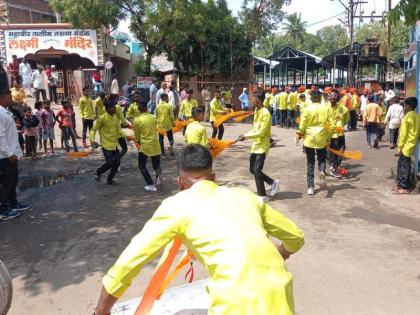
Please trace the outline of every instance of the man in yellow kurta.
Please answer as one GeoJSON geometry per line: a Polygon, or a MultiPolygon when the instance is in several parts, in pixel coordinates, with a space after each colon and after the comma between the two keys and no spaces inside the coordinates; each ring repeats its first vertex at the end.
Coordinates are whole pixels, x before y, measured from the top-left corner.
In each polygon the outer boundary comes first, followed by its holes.
{"type": "Polygon", "coordinates": [[[164,200],[153,216],[145,225],[142,231],[135,236],[114,265],[103,278],[103,288],[95,311],[96,315],[108,315],[115,301],[121,297],[144,265],[149,262],[169,243],[178,236],[205,267],[211,278],[206,288],[211,300],[208,315],[294,315],[294,310],[292,276],[285,266],[285,259],[300,249],[304,243],[303,233],[293,222],[267,204],[248,190],[240,188],[230,188],[216,185],[213,171],[210,151],[199,144],[187,145],[180,153],[178,160],[179,177],[178,182],[180,192],[164,200]],[[275,246],[268,236],[274,237],[282,241],[281,246],[275,246]]]}
{"type": "Polygon", "coordinates": [[[104,101],[106,100],[106,96],[104,92],[102,91],[98,93],[98,96],[94,102],[95,111],[95,115],[97,119],[98,118],[106,112],[105,110],[104,101]]]}
{"type": "Polygon", "coordinates": [[[287,107],[287,127],[290,128],[295,128],[296,126],[296,114],[297,100],[298,96],[296,91],[290,90],[290,93],[288,94],[287,107]]]}
{"type": "Polygon", "coordinates": [[[139,97],[136,95],[135,95],[133,103],[130,104],[126,114],[127,120],[130,120],[128,121],[133,122],[136,118],[140,116],[140,112],[138,108],[138,104],[140,101],[139,97]]]}
{"type": "Polygon", "coordinates": [[[222,140],[224,132],[224,127],[221,123],[217,129],[214,125],[215,120],[216,121],[217,116],[223,114],[227,112],[227,108],[222,105],[221,100],[221,95],[220,91],[216,91],[214,94],[214,98],[213,99],[210,103],[210,122],[211,124],[213,129],[212,134],[212,138],[215,139],[217,135],[218,140],[222,140]]]}
{"type": "MultiPolygon", "coordinates": [[[[172,105],[169,103],[169,99],[168,94],[162,92],[161,96],[161,100],[156,107],[155,112],[157,123],[157,127],[161,129],[165,130],[170,145],[168,148],[171,156],[173,157],[174,153],[173,149],[174,141],[172,129],[175,125],[174,113],[172,105]]],[[[164,146],[164,135],[159,134],[159,141],[161,149],[161,156],[166,157],[164,146]]]]}
{"type": "Polygon", "coordinates": [[[396,177],[397,186],[394,190],[394,194],[406,194],[410,193],[411,183],[411,158],[414,154],[416,146],[420,140],[420,116],[415,110],[418,104],[418,101],[416,97],[407,97],[404,102],[404,107],[405,115],[402,121],[401,126],[398,144],[398,152],[399,156],[397,168],[397,179],[396,177]]]}
{"type": "Polygon", "coordinates": [[[106,113],[100,116],[96,121],[90,131],[90,140],[93,147],[97,146],[95,139],[96,133],[99,129],[100,138],[100,142],[105,160],[105,164],[96,170],[95,180],[100,183],[101,175],[109,170],[110,170],[107,179],[107,184],[112,185],[117,183],[113,179],[118,170],[120,163],[120,154],[118,150],[118,139],[121,132],[121,128],[118,117],[116,115],[116,110],[114,102],[106,102],[105,105],[106,113]]]}
{"type": "Polygon", "coordinates": [[[254,121],[252,130],[245,134],[241,139],[242,140],[249,139],[254,141],[251,149],[250,162],[250,172],[254,175],[257,189],[258,195],[262,197],[265,202],[270,201],[266,193],[265,183],[271,185],[271,191],[270,195],[273,197],[277,194],[279,187],[279,180],[275,180],[263,173],[263,169],[266,157],[268,153],[270,146],[271,128],[272,118],[268,110],[262,105],[265,98],[264,92],[257,92],[253,105],[254,109],[254,121]]]}
{"type": "Polygon", "coordinates": [[[183,101],[181,102],[179,110],[178,118],[183,120],[187,120],[191,119],[192,115],[191,111],[192,111],[193,108],[198,107],[198,103],[196,99],[193,98],[193,91],[194,90],[190,89],[187,92],[187,98],[183,101]]]}
{"type": "Polygon", "coordinates": [[[283,90],[282,92],[278,94],[278,98],[279,118],[279,123],[280,127],[284,128],[287,124],[287,110],[288,106],[287,104],[288,98],[288,94],[287,92],[283,90]]]}
{"type": "Polygon", "coordinates": [[[161,151],[158,138],[156,118],[147,111],[147,102],[141,101],[139,105],[140,114],[133,122],[134,136],[140,145],[138,156],[138,165],[146,183],[145,190],[148,191],[157,191],[163,183],[161,176],[162,172],[161,170],[160,155],[161,151]],[[152,161],[152,166],[156,173],[156,186],[146,166],[149,156],[152,161]]]}
{"type": "Polygon", "coordinates": [[[93,126],[94,121],[96,117],[95,113],[95,109],[91,97],[89,96],[89,92],[87,88],[83,88],[83,96],[79,99],[79,103],[81,118],[82,118],[83,128],[82,135],[83,145],[86,149],[88,146],[86,142],[87,134],[88,129],[91,130],[93,126]]]}
{"type": "Polygon", "coordinates": [[[197,107],[192,110],[192,116],[194,120],[193,122],[187,125],[185,133],[185,140],[187,144],[200,144],[208,149],[210,148],[206,129],[200,122],[204,120],[204,112],[202,108],[197,107]]]}
{"type": "Polygon", "coordinates": [[[307,175],[308,195],[314,195],[314,190],[315,186],[314,181],[315,155],[317,154],[320,183],[321,189],[326,189],[327,185],[325,176],[326,162],[326,149],[327,143],[330,137],[330,133],[328,127],[329,122],[328,118],[328,107],[320,104],[321,98],[321,94],[317,89],[311,92],[311,98],[312,104],[307,107],[301,116],[299,130],[299,136],[304,137],[304,147],[307,157],[307,175]]]}
{"type": "MultiPolygon", "coordinates": [[[[335,89],[330,92],[327,104],[329,120],[331,120],[333,124],[331,127],[335,130],[331,137],[329,145],[332,148],[339,151],[345,151],[345,140],[344,127],[349,121],[350,117],[348,109],[339,102],[339,91],[335,89]],[[339,131],[335,131],[337,127],[343,129],[339,131]]],[[[342,178],[342,176],[346,171],[340,168],[341,162],[342,160],[340,156],[330,153],[329,155],[329,159],[332,166],[331,175],[336,178],[342,178]]]]}

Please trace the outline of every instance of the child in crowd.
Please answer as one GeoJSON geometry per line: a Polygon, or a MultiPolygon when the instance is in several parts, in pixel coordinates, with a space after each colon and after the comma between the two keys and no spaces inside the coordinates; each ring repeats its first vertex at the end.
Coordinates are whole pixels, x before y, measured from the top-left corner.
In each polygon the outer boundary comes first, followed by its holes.
{"type": "Polygon", "coordinates": [[[399,156],[397,168],[397,177],[396,179],[397,185],[393,190],[393,194],[409,194],[411,186],[411,158],[414,154],[416,146],[420,140],[420,115],[416,113],[415,109],[416,109],[418,101],[416,97],[407,97],[404,102],[404,107],[405,115],[402,121],[399,140],[398,143],[398,154],[399,156]]]}
{"type": "Polygon", "coordinates": [[[86,142],[88,129],[90,131],[93,126],[94,121],[95,117],[95,110],[92,99],[89,95],[89,91],[86,87],[83,90],[83,96],[80,98],[79,103],[80,112],[82,120],[83,126],[82,137],[83,145],[86,149],[88,146],[86,142]]]}
{"type": "Polygon", "coordinates": [[[36,116],[32,114],[32,108],[28,106],[25,112],[24,117],[22,121],[22,126],[23,134],[25,138],[25,146],[26,150],[25,155],[27,157],[35,157],[37,152],[37,146],[36,139],[38,132],[39,119],[36,116]]]}
{"type": "Polygon", "coordinates": [[[65,147],[67,152],[71,151],[70,150],[70,147],[68,142],[70,137],[71,137],[73,143],[74,151],[77,153],[78,149],[76,141],[76,136],[74,130],[73,120],[72,118],[74,114],[72,109],[67,101],[62,101],[62,107],[63,107],[58,113],[56,119],[60,126],[62,130],[62,134],[64,138],[65,147]]]}
{"type": "Polygon", "coordinates": [[[139,108],[140,114],[134,121],[133,126],[135,139],[140,143],[138,155],[138,165],[146,183],[145,190],[148,191],[156,191],[161,188],[162,184],[160,160],[160,155],[161,151],[157,134],[156,119],[152,114],[148,113],[147,103],[144,101],[140,101],[139,108]],[[146,167],[147,161],[150,156],[153,168],[156,172],[156,186],[154,183],[149,172],[146,167]]]}
{"type": "Polygon", "coordinates": [[[216,91],[214,94],[214,98],[213,99],[210,103],[210,122],[213,128],[212,137],[214,139],[215,139],[217,135],[217,139],[222,140],[224,133],[224,128],[223,123],[221,124],[217,127],[214,126],[215,122],[218,115],[224,114],[228,112],[228,109],[223,105],[221,101],[224,97],[221,97],[220,91],[216,91]]]}
{"type": "MultiPolygon", "coordinates": [[[[165,93],[161,93],[161,101],[157,105],[155,111],[157,123],[157,127],[161,129],[165,130],[170,145],[168,148],[171,157],[175,156],[174,155],[173,147],[174,143],[172,128],[175,124],[174,113],[172,105],[169,102],[169,96],[165,93]]],[[[164,146],[164,135],[159,134],[159,141],[161,149],[161,156],[166,157],[164,146]]]]}
{"type": "Polygon", "coordinates": [[[56,121],[55,113],[54,112],[50,107],[50,101],[46,101],[44,104],[44,107],[41,113],[42,124],[42,134],[43,142],[45,153],[46,154],[48,153],[47,144],[48,139],[49,141],[52,155],[53,154],[55,154],[54,149],[54,145],[55,135],[54,128],[56,121]]]}
{"type": "Polygon", "coordinates": [[[41,101],[37,101],[34,105],[35,110],[34,108],[33,114],[38,118],[39,124],[37,127],[37,138],[40,151],[42,148],[42,129],[41,120],[42,122],[41,114],[43,106],[43,104],[41,101]]]}
{"type": "Polygon", "coordinates": [[[192,116],[194,120],[193,122],[187,125],[185,133],[185,140],[187,144],[200,144],[208,149],[210,148],[206,129],[201,123],[205,117],[205,112],[201,107],[197,107],[192,109],[192,116]]]}

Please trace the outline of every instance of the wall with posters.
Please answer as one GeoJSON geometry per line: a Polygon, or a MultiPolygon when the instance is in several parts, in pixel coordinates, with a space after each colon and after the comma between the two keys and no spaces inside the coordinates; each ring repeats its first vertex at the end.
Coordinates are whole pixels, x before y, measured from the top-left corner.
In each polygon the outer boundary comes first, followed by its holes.
{"type": "Polygon", "coordinates": [[[87,58],[92,61],[95,65],[98,65],[98,56],[97,35],[96,30],[92,29],[83,30],[77,29],[25,29],[16,29],[4,30],[4,40],[6,52],[6,62],[9,63],[12,59],[12,55],[17,55],[18,58],[22,58],[28,54],[34,54],[40,50],[54,49],[67,51],[71,54],[76,54],[82,57],[87,58]]]}

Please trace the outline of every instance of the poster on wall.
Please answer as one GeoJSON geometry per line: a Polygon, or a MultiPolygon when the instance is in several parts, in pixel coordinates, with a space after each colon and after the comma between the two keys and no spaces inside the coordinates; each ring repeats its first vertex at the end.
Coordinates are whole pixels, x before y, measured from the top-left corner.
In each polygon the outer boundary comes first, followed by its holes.
{"type": "Polygon", "coordinates": [[[64,50],[72,54],[77,54],[81,57],[90,59],[95,65],[98,65],[98,60],[97,37],[96,30],[92,29],[81,30],[79,29],[15,29],[13,30],[4,30],[6,50],[6,57],[7,63],[12,62],[12,55],[16,55],[18,58],[22,58],[29,54],[34,54],[40,50],[52,49],[64,50]]]}
{"type": "Polygon", "coordinates": [[[149,89],[151,84],[152,84],[153,80],[157,80],[156,79],[155,77],[137,77],[137,88],[142,89],[149,89]]]}

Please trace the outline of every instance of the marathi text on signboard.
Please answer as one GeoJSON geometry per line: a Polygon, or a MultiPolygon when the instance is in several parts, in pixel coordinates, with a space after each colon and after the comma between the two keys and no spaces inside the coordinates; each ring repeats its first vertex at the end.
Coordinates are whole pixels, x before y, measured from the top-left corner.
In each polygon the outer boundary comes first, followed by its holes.
{"type": "Polygon", "coordinates": [[[155,77],[137,77],[137,88],[142,89],[149,89],[151,84],[152,84],[153,80],[157,80],[156,79],[155,77]]]}
{"type": "Polygon", "coordinates": [[[64,50],[72,54],[74,53],[82,57],[90,59],[95,65],[98,65],[97,35],[95,29],[80,30],[78,29],[22,29],[18,30],[4,30],[6,49],[6,56],[7,62],[11,62],[13,54],[20,58],[22,58],[28,54],[37,52],[37,51],[51,48],[55,49],[64,50]]]}

